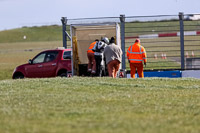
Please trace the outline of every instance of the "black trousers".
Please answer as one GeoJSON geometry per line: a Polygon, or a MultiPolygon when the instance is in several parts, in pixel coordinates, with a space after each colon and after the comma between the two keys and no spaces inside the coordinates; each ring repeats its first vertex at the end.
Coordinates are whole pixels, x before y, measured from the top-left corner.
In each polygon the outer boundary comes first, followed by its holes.
{"type": "Polygon", "coordinates": [[[102,56],[101,55],[99,56],[95,55],[96,67],[96,76],[100,76],[101,78],[103,69],[102,62],[102,56]]]}

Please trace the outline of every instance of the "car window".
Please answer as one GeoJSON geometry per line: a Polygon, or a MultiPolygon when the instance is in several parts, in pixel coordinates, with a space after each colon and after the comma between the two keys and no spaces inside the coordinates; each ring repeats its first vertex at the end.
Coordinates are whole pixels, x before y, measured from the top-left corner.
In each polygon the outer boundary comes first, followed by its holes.
{"type": "Polygon", "coordinates": [[[33,60],[33,64],[39,63],[43,63],[44,61],[44,60],[46,53],[42,53],[40,54],[34,59],[33,60]]]}
{"type": "Polygon", "coordinates": [[[65,51],[63,55],[63,59],[71,59],[71,51],[65,51]]]}
{"type": "Polygon", "coordinates": [[[50,51],[52,52],[47,52],[45,58],[45,62],[49,62],[55,60],[58,54],[58,51],[50,51]]]}

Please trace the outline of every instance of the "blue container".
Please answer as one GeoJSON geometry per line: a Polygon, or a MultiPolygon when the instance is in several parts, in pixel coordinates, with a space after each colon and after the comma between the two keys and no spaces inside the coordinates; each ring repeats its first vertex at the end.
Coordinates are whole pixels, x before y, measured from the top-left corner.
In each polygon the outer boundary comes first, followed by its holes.
{"type": "Polygon", "coordinates": [[[161,77],[174,78],[178,78],[182,77],[182,72],[177,70],[178,71],[156,71],[148,72],[144,72],[144,77],[161,77]]]}

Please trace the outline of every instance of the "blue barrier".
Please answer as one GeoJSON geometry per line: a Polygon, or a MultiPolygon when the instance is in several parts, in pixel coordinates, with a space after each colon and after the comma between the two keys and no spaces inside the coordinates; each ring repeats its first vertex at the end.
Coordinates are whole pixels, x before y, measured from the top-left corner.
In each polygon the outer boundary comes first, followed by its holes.
{"type": "Polygon", "coordinates": [[[182,72],[178,70],[174,71],[158,71],[148,72],[144,72],[144,77],[163,77],[174,78],[178,78],[182,77],[182,72]]]}

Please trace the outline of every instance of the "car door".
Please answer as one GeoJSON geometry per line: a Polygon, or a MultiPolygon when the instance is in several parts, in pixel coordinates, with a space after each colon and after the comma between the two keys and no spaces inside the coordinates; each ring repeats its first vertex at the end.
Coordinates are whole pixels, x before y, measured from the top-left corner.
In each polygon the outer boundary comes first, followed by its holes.
{"type": "Polygon", "coordinates": [[[28,78],[30,78],[43,77],[43,64],[45,60],[46,52],[43,52],[39,54],[34,58],[32,60],[30,64],[25,67],[25,71],[28,78]]]}
{"type": "Polygon", "coordinates": [[[38,55],[33,59],[31,64],[27,66],[26,66],[25,70],[26,70],[27,77],[33,78],[40,77],[51,77],[55,76],[57,65],[57,60],[56,60],[58,53],[58,51],[45,51],[47,52],[43,52],[38,55]]]}
{"type": "Polygon", "coordinates": [[[65,69],[66,67],[68,71],[71,71],[71,51],[64,51],[63,56],[63,61],[64,59],[63,64],[65,67],[65,69]]]}
{"type": "Polygon", "coordinates": [[[43,77],[52,77],[56,76],[56,72],[57,66],[58,65],[57,62],[58,55],[58,51],[50,51],[46,53],[45,59],[43,65],[42,71],[43,73],[43,77]]]}

